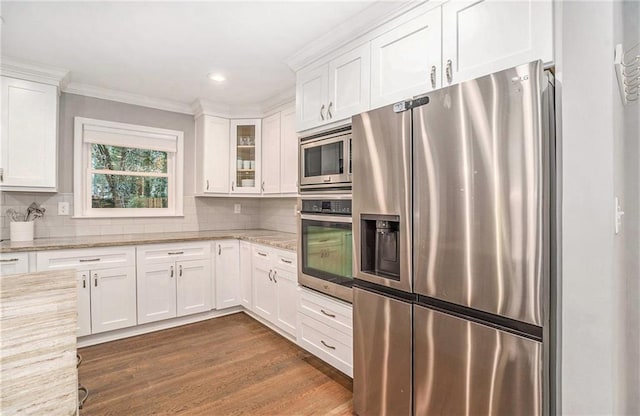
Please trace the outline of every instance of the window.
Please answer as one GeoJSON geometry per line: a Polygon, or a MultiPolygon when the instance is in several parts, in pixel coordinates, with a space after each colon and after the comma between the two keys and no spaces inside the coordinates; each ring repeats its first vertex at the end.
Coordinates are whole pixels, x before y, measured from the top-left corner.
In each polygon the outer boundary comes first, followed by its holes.
{"type": "Polygon", "coordinates": [[[184,132],[75,117],[75,143],[74,154],[76,163],[74,163],[74,190],[76,217],[133,217],[182,216],[183,134],[184,132]]]}

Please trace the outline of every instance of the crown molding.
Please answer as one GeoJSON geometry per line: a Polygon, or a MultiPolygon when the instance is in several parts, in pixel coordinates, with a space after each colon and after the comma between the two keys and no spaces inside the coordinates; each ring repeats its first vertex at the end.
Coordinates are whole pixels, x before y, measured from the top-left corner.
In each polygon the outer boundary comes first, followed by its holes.
{"type": "Polygon", "coordinates": [[[162,110],[179,113],[193,115],[193,111],[190,105],[181,102],[165,99],[154,98],[136,94],[115,90],[79,83],[71,82],[63,88],[63,92],[73,94],[108,100],[162,110]]]}
{"type": "Polygon", "coordinates": [[[273,96],[262,102],[261,106],[263,115],[264,116],[280,111],[288,107],[295,102],[295,85],[292,85],[291,87],[273,96]]]}
{"type": "Polygon", "coordinates": [[[378,0],[363,11],[334,28],[321,37],[312,42],[285,60],[286,64],[295,72],[331,53],[382,25],[390,21],[411,9],[423,4],[426,0],[410,0],[390,1],[378,0]]]}
{"type": "Polygon", "coordinates": [[[4,55],[0,59],[0,75],[53,85],[60,88],[64,87],[68,81],[69,70],[62,68],[26,61],[4,55]]]}

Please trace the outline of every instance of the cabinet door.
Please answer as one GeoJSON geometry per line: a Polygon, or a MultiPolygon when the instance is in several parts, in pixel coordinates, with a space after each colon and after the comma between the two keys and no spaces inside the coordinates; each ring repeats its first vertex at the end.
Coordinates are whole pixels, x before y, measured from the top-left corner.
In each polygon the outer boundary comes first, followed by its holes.
{"type": "Polygon", "coordinates": [[[298,131],[309,129],[325,123],[326,119],[328,84],[328,65],[323,65],[319,67],[307,68],[302,70],[297,73],[296,91],[297,125],[298,131]]]}
{"type": "Polygon", "coordinates": [[[40,83],[1,77],[2,81],[0,143],[0,188],[20,190],[21,189],[36,191],[55,191],[57,179],[57,87],[40,83]]]}
{"type": "Polygon", "coordinates": [[[552,2],[547,0],[499,1],[491,0],[451,1],[442,5],[443,27],[443,67],[450,66],[452,73],[450,79],[445,75],[443,79],[446,85],[471,79],[524,63],[539,59],[548,62],[553,60],[552,35],[552,2]]]}
{"type": "Polygon", "coordinates": [[[299,144],[298,137],[296,133],[295,122],[295,108],[281,112],[281,141],[280,145],[281,155],[280,160],[281,164],[280,169],[280,193],[284,194],[291,193],[297,194],[298,190],[298,158],[299,144]]]}
{"type": "Polygon", "coordinates": [[[215,242],[215,259],[216,309],[222,309],[239,305],[240,303],[240,287],[239,264],[239,244],[238,240],[224,240],[215,242]]]}
{"type": "Polygon", "coordinates": [[[441,66],[441,9],[438,7],[378,37],[371,42],[371,108],[375,108],[433,90],[441,86],[440,70],[441,66]]]}
{"type": "Polygon", "coordinates": [[[246,194],[259,194],[261,189],[261,120],[257,119],[248,119],[244,120],[231,120],[231,150],[230,154],[231,174],[231,193],[246,194]]]}
{"type": "Polygon", "coordinates": [[[249,310],[253,310],[252,295],[252,247],[250,243],[242,241],[240,243],[240,259],[239,263],[240,281],[240,304],[249,310]]]}
{"type": "Polygon", "coordinates": [[[14,274],[29,273],[29,262],[27,253],[5,253],[0,255],[0,276],[4,276],[14,274]]]}
{"type": "Polygon", "coordinates": [[[204,193],[228,193],[230,188],[229,171],[230,135],[230,124],[228,119],[204,115],[196,119],[196,170],[197,174],[196,185],[196,191],[204,193]]]}
{"type": "Polygon", "coordinates": [[[138,323],[142,324],[176,317],[176,267],[173,261],[168,262],[154,262],[138,263],[137,272],[137,305],[138,323]]]}
{"type": "Polygon", "coordinates": [[[295,336],[297,325],[297,314],[298,294],[297,275],[290,271],[275,267],[273,276],[277,289],[277,300],[276,323],[283,330],[295,336]]]}
{"type": "Polygon", "coordinates": [[[281,130],[281,118],[280,113],[278,113],[263,119],[262,152],[263,167],[262,172],[262,194],[276,194],[280,193],[280,184],[281,130]]]}
{"type": "Polygon", "coordinates": [[[136,280],[135,267],[126,267],[92,271],[91,276],[92,283],[91,288],[91,310],[92,334],[136,325],[136,280]]]}
{"type": "Polygon", "coordinates": [[[211,310],[211,284],[212,280],[210,260],[194,260],[190,261],[176,262],[177,282],[177,316],[182,316],[211,310]]]}
{"type": "Polygon", "coordinates": [[[77,272],[78,287],[77,285],[77,336],[79,337],[89,335],[91,334],[91,305],[90,298],[91,294],[90,289],[91,278],[89,271],[77,272]]]}
{"type": "Polygon", "coordinates": [[[329,62],[329,92],[327,108],[327,119],[334,121],[348,118],[355,114],[365,111],[369,108],[370,92],[370,70],[371,66],[370,57],[370,44],[367,43],[329,62]]]}
{"type": "Polygon", "coordinates": [[[270,259],[269,253],[260,248],[254,248],[254,252],[252,261],[253,269],[253,297],[254,307],[253,311],[260,316],[269,321],[275,322],[277,296],[276,291],[276,285],[272,278],[273,271],[270,259]]]}

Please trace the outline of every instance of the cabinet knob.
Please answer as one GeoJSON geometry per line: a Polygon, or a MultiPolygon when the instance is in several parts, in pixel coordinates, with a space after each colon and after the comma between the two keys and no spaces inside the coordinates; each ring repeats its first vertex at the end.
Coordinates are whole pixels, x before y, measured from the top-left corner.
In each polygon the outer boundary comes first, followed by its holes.
{"type": "Polygon", "coordinates": [[[323,103],[320,109],[320,112],[321,120],[325,121],[324,110],[325,106],[323,103]]]}
{"type": "Polygon", "coordinates": [[[452,61],[449,59],[446,64],[446,75],[448,83],[451,84],[452,82],[452,75],[453,77],[452,70],[452,61]]]}

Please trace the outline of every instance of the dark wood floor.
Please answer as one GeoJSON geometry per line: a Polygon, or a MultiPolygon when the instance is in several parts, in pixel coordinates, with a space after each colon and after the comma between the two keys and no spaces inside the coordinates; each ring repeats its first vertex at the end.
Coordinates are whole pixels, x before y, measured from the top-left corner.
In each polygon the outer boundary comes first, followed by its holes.
{"type": "Polygon", "coordinates": [[[79,372],[80,382],[91,391],[80,416],[100,415],[350,415],[352,411],[352,382],[349,378],[244,314],[240,313],[233,315],[131,338],[80,349],[83,359],[79,372]]]}

